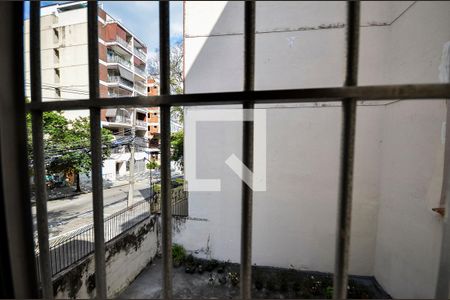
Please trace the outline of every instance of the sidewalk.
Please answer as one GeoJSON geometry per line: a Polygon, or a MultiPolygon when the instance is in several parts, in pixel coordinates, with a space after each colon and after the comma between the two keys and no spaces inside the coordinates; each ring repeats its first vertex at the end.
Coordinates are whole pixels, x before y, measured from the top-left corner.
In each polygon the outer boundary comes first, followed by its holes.
{"type": "MultiPolygon", "coordinates": [[[[76,192],[76,186],[68,186],[55,188],[47,191],[49,201],[53,200],[57,200],[67,198],[71,198],[82,194],[91,193],[92,191],[92,187],[91,182],[87,182],[81,185],[82,192],[76,192]]],[[[116,187],[125,186],[129,184],[129,175],[125,176],[118,176],[116,181],[112,181],[103,179],[103,189],[108,189],[116,187]]],[[[150,180],[150,176],[149,172],[143,172],[135,174],[135,182],[140,182],[144,180],[150,180]]],[[[31,199],[32,205],[35,205],[35,195],[33,190],[31,193],[31,199]]]]}

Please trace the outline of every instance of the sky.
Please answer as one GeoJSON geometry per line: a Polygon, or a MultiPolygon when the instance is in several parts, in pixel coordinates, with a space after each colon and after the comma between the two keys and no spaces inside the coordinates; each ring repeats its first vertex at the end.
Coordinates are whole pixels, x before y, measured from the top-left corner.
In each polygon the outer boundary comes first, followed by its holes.
{"type": "MultiPolygon", "coordinates": [[[[157,52],[159,47],[159,14],[158,1],[98,1],[104,10],[114,18],[118,20],[129,30],[147,45],[149,52],[157,52]]],[[[170,1],[170,16],[171,38],[171,44],[182,40],[183,28],[183,1],[170,1]]],[[[25,6],[24,16],[26,20],[29,16],[29,7],[28,2],[25,6]]],[[[41,1],[41,5],[44,6],[54,3],[58,1],[41,1]]]]}

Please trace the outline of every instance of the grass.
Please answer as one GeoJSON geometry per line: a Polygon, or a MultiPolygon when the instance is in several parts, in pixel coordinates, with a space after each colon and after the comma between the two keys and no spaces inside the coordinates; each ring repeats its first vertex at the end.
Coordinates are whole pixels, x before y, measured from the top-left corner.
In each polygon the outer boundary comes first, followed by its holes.
{"type": "Polygon", "coordinates": [[[179,265],[183,264],[186,259],[186,251],[182,245],[177,244],[173,244],[172,249],[172,254],[173,262],[174,264],[179,266],[179,265]]]}

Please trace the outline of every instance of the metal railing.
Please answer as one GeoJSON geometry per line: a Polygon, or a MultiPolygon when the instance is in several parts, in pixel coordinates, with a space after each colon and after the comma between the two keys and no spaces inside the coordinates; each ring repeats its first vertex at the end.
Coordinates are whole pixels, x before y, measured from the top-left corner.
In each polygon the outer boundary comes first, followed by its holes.
{"type": "Polygon", "coordinates": [[[136,125],[144,127],[147,127],[148,123],[147,122],[142,120],[136,119],[136,125]]]}
{"type": "MultiPolygon", "coordinates": [[[[52,277],[56,275],[94,252],[94,228],[93,223],[71,232],[57,237],[49,241],[50,247],[50,254],[52,277]]],[[[105,242],[110,241],[144,220],[150,215],[150,205],[148,200],[143,200],[132,205],[111,215],[105,219],[104,228],[104,234],[105,242]]],[[[39,269],[39,249],[35,248],[37,266],[39,269]]]]}
{"type": "MultiPolygon", "coordinates": [[[[171,214],[174,216],[180,216],[184,217],[188,216],[188,193],[185,191],[183,186],[181,186],[176,188],[172,189],[171,194],[171,214]]],[[[161,200],[160,193],[156,193],[151,204],[151,208],[150,209],[152,214],[161,214],[161,200]]]]}
{"type": "Polygon", "coordinates": [[[136,74],[137,72],[137,74],[142,76],[142,77],[146,78],[147,74],[146,74],[145,70],[141,70],[140,68],[135,67],[134,70],[136,74]]]}
{"type": "Polygon", "coordinates": [[[146,60],[146,54],[145,54],[140,50],[139,50],[136,48],[134,48],[134,54],[138,57],[143,61],[145,62],[146,60]]]}
{"type": "Polygon", "coordinates": [[[139,84],[136,82],[134,86],[134,89],[139,92],[141,93],[146,94],[147,90],[146,87],[140,84],[139,84]]]}
{"type": "Polygon", "coordinates": [[[108,54],[107,57],[107,62],[113,63],[117,63],[121,64],[126,67],[129,68],[131,68],[131,63],[122,57],[121,56],[108,54]]]}
{"type": "Polygon", "coordinates": [[[108,92],[108,96],[113,98],[118,97],[124,97],[131,96],[131,93],[127,94],[121,94],[113,92],[108,92]]]}
{"type": "Polygon", "coordinates": [[[122,123],[131,124],[131,119],[132,118],[121,115],[116,115],[115,117],[109,118],[107,120],[112,123],[122,123]]]}
{"type": "Polygon", "coordinates": [[[127,49],[131,51],[132,49],[132,48],[131,44],[130,44],[118,36],[117,35],[114,41],[118,42],[121,45],[127,49]]]}
{"type": "Polygon", "coordinates": [[[113,83],[119,83],[131,88],[133,88],[133,83],[127,80],[126,80],[120,76],[114,75],[109,75],[108,78],[108,82],[113,83]]]}

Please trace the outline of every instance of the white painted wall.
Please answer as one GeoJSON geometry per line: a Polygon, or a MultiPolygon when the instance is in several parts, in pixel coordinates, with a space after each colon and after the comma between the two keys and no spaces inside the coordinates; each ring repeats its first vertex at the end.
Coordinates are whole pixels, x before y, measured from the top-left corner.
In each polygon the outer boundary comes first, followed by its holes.
{"type": "MultiPolygon", "coordinates": [[[[384,106],[362,106],[358,107],[350,273],[362,275],[374,275],[384,288],[395,297],[429,297],[433,296],[439,255],[442,219],[430,210],[439,202],[442,174],[443,148],[440,134],[445,115],[444,102],[404,101],[384,106]]],[[[253,262],[257,264],[333,272],[339,159],[340,107],[305,107],[301,105],[271,105],[267,116],[268,191],[254,193],[253,262]]],[[[341,86],[344,80],[345,58],[345,4],[334,2],[258,2],[256,21],[256,89],[274,89],[331,86],[341,86]]],[[[448,12],[450,4],[443,2],[363,2],[359,80],[361,85],[438,82],[438,68],[444,43],[450,40],[448,12]]],[[[239,262],[241,182],[224,162],[230,154],[241,155],[242,128],[240,124],[211,122],[197,125],[197,178],[222,179],[222,192],[189,192],[189,219],[176,225],[174,239],[199,255],[239,262]]],[[[185,88],[187,93],[243,90],[243,8],[240,2],[185,2],[185,51],[186,75],[185,88]]],[[[185,125],[185,144],[190,143],[193,129],[185,125]]],[[[191,111],[199,108],[187,108],[184,119],[189,120],[191,111]]],[[[185,157],[185,165],[189,169],[189,157],[185,157]]]]}
{"type": "MultiPolygon", "coordinates": [[[[158,222],[155,217],[151,217],[148,221],[143,222],[129,230],[126,234],[137,234],[144,226],[148,226],[149,221],[153,222],[153,227],[144,237],[139,247],[135,250],[131,244],[127,251],[121,250],[108,259],[110,255],[110,247],[119,241],[120,237],[108,243],[105,255],[107,259],[106,265],[107,283],[107,294],[108,298],[113,298],[118,296],[139,274],[155,257],[158,252],[158,222]]],[[[87,286],[87,279],[95,272],[94,253],[79,263],[88,263],[81,274],[81,280],[82,284],[77,293],[75,298],[82,299],[94,298],[95,292],[89,294],[87,286]]],[[[65,289],[58,289],[57,293],[55,296],[56,299],[69,299],[68,289],[67,285],[65,289]]]]}
{"type": "MultiPolygon", "coordinates": [[[[380,181],[380,207],[374,268],[376,279],[396,298],[429,298],[434,297],[442,233],[442,218],[430,210],[439,206],[442,181],[444,144],[441,134],[446,112],[444,101],[411,101],[396,103],[388,107],[383,115],[383,140],[380,181]]],[[[389,46],[389,67],[386,79],[393,83],[434,83],[439,82],[438,74],[444,44],[450,40],[450,32],[444,29],[450,25],[450,21],[447,16],[450,12],[450,3],[433,1],[431,2],[417,2],[403,18],[398,19],[392,29],[389,46]]]]}
{"type": "MultiPolygon", "coordinates": [[[[54,14],[46,14],[41,17],[41,60],[43,92],[42,90],[43,101],[52,101],[57,100],[61,97],[62,100],[69,99],[87,99],[89,91],[88,74],[87,22],[87,9],[79,9],[75,10],[54,14]],[[59,49],[59,62],[56,56],[54,49],[59,49]],[[59,43],[55,36],[54,29],[59,33],[59,43]],[[59,80],[58,80],[54,69],[59,69],[59,80]],[[60,88],[60,96],[55,92],[55,88],[60,88]]],[[[29,20],[25,20],[25,33],[26,81],[30,82],[29,73],[29,20]]],[[[72,119],[82,116],[88,116],[88,110],[82,111],[64,111],[65,116],[72,119]]],[[[28,84],[26,87],[26,95],[30,96],[30,88],[28,84]]]]}

